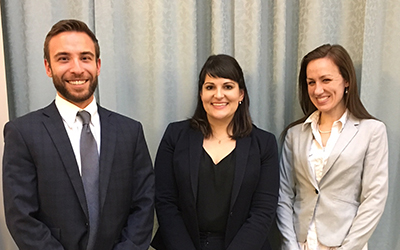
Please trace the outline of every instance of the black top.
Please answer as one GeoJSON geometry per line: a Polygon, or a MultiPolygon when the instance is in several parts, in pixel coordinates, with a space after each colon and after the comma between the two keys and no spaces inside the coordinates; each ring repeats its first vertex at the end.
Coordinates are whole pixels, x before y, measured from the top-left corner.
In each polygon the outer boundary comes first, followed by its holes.
{"type": "Polygon", "coordinates": [[[217,164],[215,165],[212,159],[203,148],[199,171],[199,178],[197,204],[197,213],[200,232],[213,232],[224,233],[226,229],[226,226],[229,214],[231,196],[235,165],[235,149],[217,164]]]}

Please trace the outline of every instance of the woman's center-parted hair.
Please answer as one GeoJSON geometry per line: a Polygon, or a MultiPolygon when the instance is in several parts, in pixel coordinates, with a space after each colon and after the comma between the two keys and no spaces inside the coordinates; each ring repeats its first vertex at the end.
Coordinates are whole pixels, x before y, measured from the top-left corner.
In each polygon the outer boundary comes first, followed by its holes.
{"type": "Polygon", "coordinates": [[[283,131],[281,135],[281,141],[282,141],[288,129],[298,124],[302,123],[317,109],[311,100],[308,93],[307,74],[307,67],[310,62],[314,60],[327,57],[331,59],[338,68],[340,73],[343,78],[349,85],[346,89],[343,96],[346,108],[349,110],[352,115],[359,119],[377,119],[370,115],[361,102],[358,91],[356,75],[353,62],[347,51],[340,45],[336,44],[332,45],[328,44],[324,44],[311,51],[302,58],[298,80],[298,87],[299,91],[298,94],[299,100],[304,116],[301,118],[289,124],[283,131]]]}
{"type": "Polygon", "coordinates": [[[246,86],[242,69],[236,59],[228,55],[222,54],[217,55],[211,55],[204,64],[200,72],[198,82],[197,105],[195,112],[191,120],[192,127],[201,131],[206,138],[212,135],[212,131],[200,96],[205,79],[207,75],[214,78],[224,78],[232,80],[238,83],[240,91],[243,91],[244,97],[241,104],[238,107],[231,122],[228,126],[228,131],[232,130],[231,137],[235,139],[249,135],[252,128],[252,123],[249,110],[250,102],[246,86]]]}
{"type": "Polygon", "coordinates": [[[354,66],[350,56],[347,52],[343,47],[339,45],[334,45],[326,44],[319,47],[305,55],[301,63],[300,71],[299,76],[299,98],[301,107],[305,115],[309,115],[316,110],[316,108],[313,103],[312,103],[308,94],[307,73],[306,73],[308,64],[312,61],[317,59],[324,58],[328,58],[332,60],[334,64],[338,67],[340,73],[343,78],[349,85],[347,92],[344,96],[345,106],[348,107],[349,101],[350,98],[354,98],[354,93],[358,95],[357,84],[356,76],[354,66]]]}

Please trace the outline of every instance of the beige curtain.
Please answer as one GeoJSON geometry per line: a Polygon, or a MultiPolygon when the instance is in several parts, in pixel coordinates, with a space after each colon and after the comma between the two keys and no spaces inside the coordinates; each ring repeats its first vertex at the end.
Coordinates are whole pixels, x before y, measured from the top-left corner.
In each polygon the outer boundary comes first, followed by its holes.
{"type": "MultiPolygon", "coordinates": [[[[8,120],[8,113],[7,92],[5,70],[4,60],[3,39],[3,35],[1,23],[1,12],[0,15],[0,125],[1,129],[8,120]]],[[[3,198],[2,185],[0,185],[0,203],[1,201],[0,210],[0,249],[6,249],[4,250],[12,249],[16,249],[15,244],[9,234],[5,224],[4,209],[2,205],[3,198]]],[[[2,142],[4,141],[3,134],[4,133],[0,133],[0,163],[2,160],[4,145],[2,142]]],[[[0,171],[0,181],[2,178],[2,174],[0,171]]]]}
{"type": "MultiPolygon", "coordinates": [[[[395,193],[400,187],[400,125],[400,106],[397,100],[400,93],[400,45],[400,0],[188,0],[71,0],[67,1],[51,0],[2,0],[2,7],[10,118],[18,116],[48,104],[55,97],[55,91],[43,68],[42,50],[44,38],[53,23],[64,18],[77,18],[87,22],[99,38],[102,63],[98,99],[101,105],[139,120],[143,123],[150,150],[153,157],[166,125],[170,122],[190,117],[195,107],[197,76],[202,65],[210,54],[225,53],[235,56],[244,70],[250,97],[252,119],[257,126],[272,132],[278,137],[285,126],[301,116],[297,95],[296,85],[299,62],[307,52],[324,43],[340,43],[348,50],[355,63],[362,101],[372,114],[387,124],[390,154],[390,186],[389,197],[384,215],[369,244],[369,250],[400,249],[400,196],[395,193]]],[[[0,249],[11,250],[5,246],[0,249]]]]}

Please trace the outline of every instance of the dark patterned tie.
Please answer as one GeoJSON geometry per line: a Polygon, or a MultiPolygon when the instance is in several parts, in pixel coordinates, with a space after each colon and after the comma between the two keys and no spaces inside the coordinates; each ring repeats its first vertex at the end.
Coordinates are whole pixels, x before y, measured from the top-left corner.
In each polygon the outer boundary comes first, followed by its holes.
{"type": "Polygon", "coordinates": [[[81,165],[81,169],[82,179],[85,191],[89,214],[90,231],[89,236],[87,250],[92,250],[95,239],[97,229],[98,225],[99,215],[99,157],[96,142],[90,129],[90,125],[91,116],[89,112],[84,110],[78,112],[77,116],[79,116],[82,120],[83,125],[81,133],[80,143],[81,165]]]}

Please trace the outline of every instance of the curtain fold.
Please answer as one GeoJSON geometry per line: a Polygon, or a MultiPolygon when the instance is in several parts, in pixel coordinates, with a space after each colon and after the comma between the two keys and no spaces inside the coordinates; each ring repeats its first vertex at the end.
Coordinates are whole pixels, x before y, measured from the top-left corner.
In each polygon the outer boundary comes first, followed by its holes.
{"type": "Polygon", "coordinates": [[[400,48],[399,44],[400,34],[400,24],[399,20],[400,8],[400,1],[367,1],[365,13],[365,27],[363,52],[361,60],[362,64],[361,87],[361,97],[367,109],[375,116],[386,124],[388,132],[389,148],[389,193],[384,214],[377,229],[370,240],[371,249],[400,249],[400,242],[399,238],[400,232],[400,197],[397,192],[400,188],[400,109],[399,101],[398,97],[400,93],[400,80],[398,76],[400,69],[400,48]]]}
{"type": "MultiPolygon", "coordinates": [[[[400,93],[400,48],[399,44],[400,36],[400,0],[298,0],[71,0],[67,1],[49,0],[1,0],[10,118],[14,118],[46,105],[54,99],[55,90],[43,67],[43,43],[46,34],[54,23],[61,19],[74,18],[84,21],[94,30],[100,42],[102,66],[96,95],[101,105],[142,122],[151,154],[154,158],[159,142],[168,123],[189,118],[193,113],[197,100],[197,80],[200,69],[210,54],[226,53],[235,57],[243,68],[250,98],[250,108],[253,121],[258,127],[271,131],[278,137],[285,126],[302,115],[297,98],[297,77],[301,58],[311,50],[324,43],[339,43],[347,49],[355,64],[361,98],[367,109],[387,125],[389,139],[390,187],[386,210],[380,223],[369,243],[369,249],[400,249],[400,227],[400,198],[395,191],[400,189],[400,106],[397,100],[400,93]]],[[[11,250],[11,248],[0,243],[0,249],[11,250]]]]}
{"type": "MultiPolygon", "coordinates": [[[[0,127],[2,128],[8,120],[8,103],[6,82],[5,71],[3,43],[2,27],[0,25],[0,127]]],[[[9,234],[6,227],[4,213],[4,207],[0,204],[0,249],[15,249],[15,244],[13,240],[9,234]]],[[[0,143],[0,162],[2,162],[2,154],[4,147],[3,143],[0,143]]],[[[2,205],[3,196],[3,188],[0,184],[0,199],[2,205]]],[[[4,140],[3,133],[0,133],[0,141],[3,142],[4,140]]],[[[2,178],[2,173],[0,170],[0,181],[2,178]]],[[[0,17],[1,19],[1,12],[0,17]]]]}

